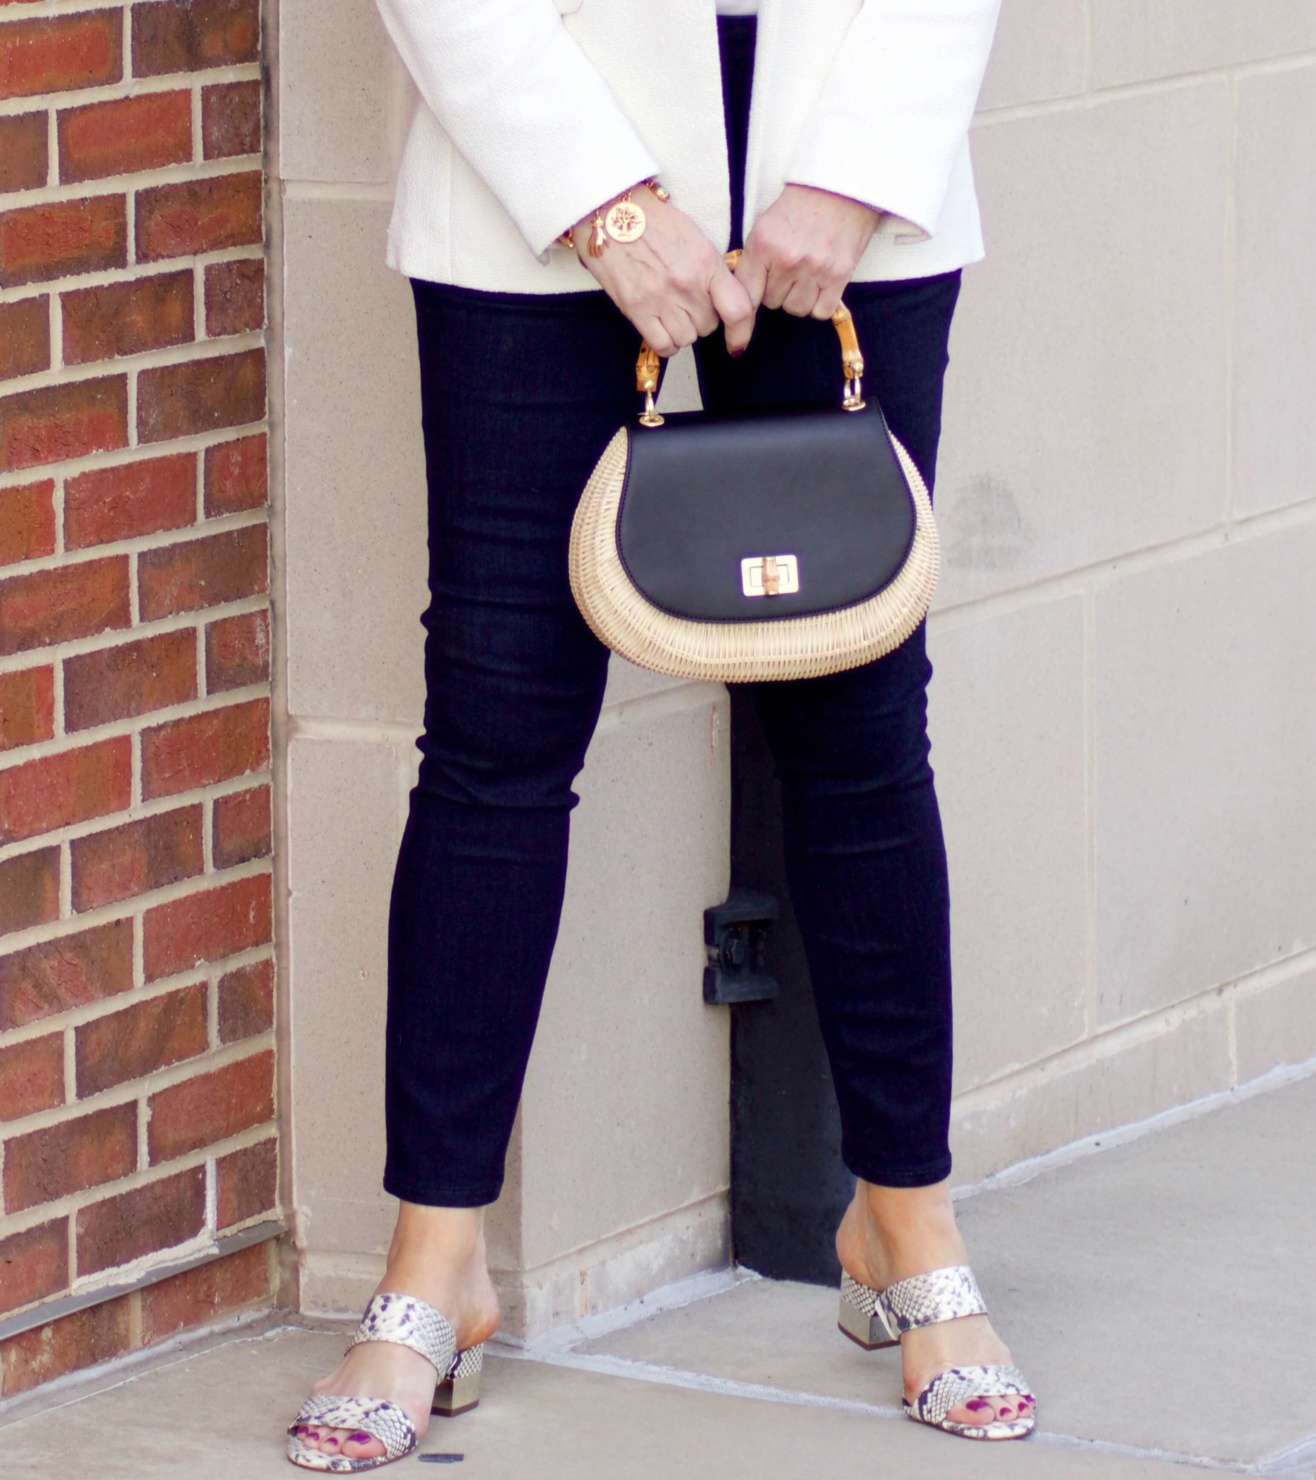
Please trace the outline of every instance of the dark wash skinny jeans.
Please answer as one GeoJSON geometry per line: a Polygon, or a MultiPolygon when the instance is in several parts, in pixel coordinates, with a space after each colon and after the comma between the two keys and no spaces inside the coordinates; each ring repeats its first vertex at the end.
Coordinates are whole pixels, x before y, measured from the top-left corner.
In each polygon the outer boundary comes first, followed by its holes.
{"type": "MultiPolygon", "coordinates": [[[[633,411],[637,333],[602,293],[543,296],[493,294],[415,283],[429,498],[430,606],[424,619],[427,696],[420,772],[397,864],[389,932],[385,1189],[406,1201],[439,1206],[480,1206],[496,1199],[563,902],[572,789],[602,705],[608,656],[575,609],[566,575],[569,528],[576,500],[602,448],[633,411]]],[[[923,1186],[948,1176],[951,1016],[946,863],[925,730],[928,667],[922,628],[897,653],[831,678],[754,685],[755,699],[782,784],[789,885],[804,939],[842,1118],[844,1162],[855,1175],[888,1186],[923,1186]]],[[[914,282],[852,285],[847,294],[869,368],[865,386],[931,483],[938,440],[947,339],[960,279],[953,274],[914,282]]],[[[829,324],[761,311],[749,352],[730,360],[719,332],[697,346],[704,404],[719,410],[834,402],[841,384],[836,335],[829,324]]]]}
{"type": "MultiPolygon", "coordinates": [[[[415,282],[428,493],[431,604],[424,618],[427,696],[420,772],[397,864],[389,924],[385,1190],[411,1203],[476,1207],[496,1200],[561,913],[573,784],[600,713],[608,656],[576,612],[567,577],[568,534],[576,500],[602,448],[638,405],[632,389],[639,335],[601,292],[549,296],[494,294],[415,282]]],[[[897,652],[869,666],[824,679],[755,685],[754,697],[782,784],[788,883],[803,937],[840,1110],[844,1162],[855,1175],[886,1186],[926,1186],[950,1174],[951,1015],[947,871],[926,735],[927,662],[922,628],[897,652]]],[[[915,282],[852,285],[847,292],[868,369],[865,385],[932,486],[949,333],[960,281],[955,273],[915,282]]],[[[840,389],[839,351],[831,325],[762,311],[746,356],[730,360],[720,331],[696,346],[703,404],[718,411],[835,403],[840,389]]],[[[740,221],[756,30],[754,18],[718,18],[734,221],[740,221]]]]}

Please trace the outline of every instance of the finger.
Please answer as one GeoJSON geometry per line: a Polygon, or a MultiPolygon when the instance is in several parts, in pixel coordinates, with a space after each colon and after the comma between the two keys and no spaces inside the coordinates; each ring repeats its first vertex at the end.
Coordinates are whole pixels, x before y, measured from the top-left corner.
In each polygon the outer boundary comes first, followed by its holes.
{"type": "Polygon", "coordinates": [[[801,278],[796,280],[782,302],[782,308],[788,313],[797,317],[807,317],[811,315],[819,297],[820,286],[815,278],[801,278]]]}
{"type": "Polygon", "coordinates": [[[793,290],[795,283],[794,274],[782,270],[775,272],[769,271],[762,301],[762,306],[771,309],[780,309],[789,293],[793,290]]]}
{"type": "Polygon", "coordinates": [[[669,339],[674,347],[670,353],[675,354],[679,349],[695,343],[700,336],[693,320],[687,311],[676,304],[663,312],[663,325],[669,339]]]}
{"type": "Polygon", "coordinates": [[[729,353],[734,356],[742,354],[750,341],[755,321],[755,307],[750,295],[742,283],[726,270],[715,277],[711,285],[711,300],[721,320],[726,325],[726,344],[729,353]]]}
{"type": "Polygon", "coordinates": [[[673,315],[679,321],[673,326],[676,331],[673,335],[680,347],[692,346],[701,336],[701,332],[692,315],[684,308],[678,308],[673,315]]]}
{"type": "Polygon", "coordinates": [[[709,335],[718,327],[720,319],[710,293],[694,298],[683,306],[691,317],[700,338],[709,335]]]}
{"type": "Polygon", "coordinates": [[[842,301],[845,284],[837,282],[823,285],[819,293],[818,298],[812,310],[812,316],[819,319],[830,319],[842,301]]]}
{"type": "Polygon", "coordinates": [[[663,322],[657,318],[650,318],[643,320],[632,320],[647,344],[660,358],[669,358],[677,353],[679,347],[672,338],[663,322]]]}
{"type": "Polygon", "coordinates": [[[756,310],[762,303],[767,280],[767,274],[764,265],[751,249],[747,248],[742,255],[735,271],[735,280],[743,286],[749,298],[752,310],[756,310]]]}

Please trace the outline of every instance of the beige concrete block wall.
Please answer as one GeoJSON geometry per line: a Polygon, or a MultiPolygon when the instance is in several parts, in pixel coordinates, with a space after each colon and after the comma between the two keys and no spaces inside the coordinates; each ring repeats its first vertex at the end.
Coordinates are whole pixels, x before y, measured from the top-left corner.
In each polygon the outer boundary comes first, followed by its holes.
{"type": "MultiPolygon", "coordinates": [[[[1316,1055],[1315,734],[1307,689],[1316,645],[1309,577],[1316,538],[1316,302],[1307,247],[1316,219],[1309,146],[1316,122],[1316,0],[1007,0],[975,138],[991,259],[968,274],[954,340],[938,501],[946,543],[946,574],[932,624],[934,744],[952,859],[959,1012],[955,1140],[961,1180],[1316,1055]]],[[[381,264],[391,179],[411,97],[368,0],[281,0],[277,31],[274,250],[276,473],[285,1033],[292,1186],[307,1309],[355,1306],[379,1269],[391,1211],[380,1191],[383,924],[393,857],[414,769],[424,591],[423,478],[409,290],[381,264]]],[[[490,1245],[513,1331],[533,1332],[726,1259],[727,1017],[699,1003],[699,913],[726,888],[727,707],[719,689],[668,683],[615,664],[601,729],[582,778],[566,918],[490,1245]]]]}
{"type": "Polygon", "coordinates": [[[1316,291],[1308,248],[1316,213],[1310,143],[1316,124],[1316,4],[1217,0],[1008,0],[974,139],[990,258],[968,275],[954,337],[938,498],[948,562],[933,621],[933,734],[951,854],[959,1026],[954,1144],[961,1181],[1316,1055],[1316,710],[1309,699],[1316,617],[1311,575],[1316,547],[1316,291]]]}
{"type": "MultiPolygon", "coordinates": [[[[282,0],[278,29],[277,240],[281,364],[276,374],[280,671],[286,1028],[291,1180],[288,1188],[301,1254],[301,1301],[307,1309],[349,1309],[362,1303],[382,1267],[393,1209],[378,1187],[383,1158],[382,1073],[386,915],[393,864],[414,772],[423,693],[421,612],[425,603],[425,496],[410,288],[381,262],[392,171],[411,95],[367,0],[282,0]]],[[[626,1301],[657,1285],[727,1260],[727,1014],[703,1006],[701,913],[727,891],[729,750],[726,692],[718,686],[673,684],[615,662],[598,734],[581,781],[565,919],[509,1164],[509,1186],[491,1221],[491,1250],[509,1331],[533,1330],[626,1301]]]]}

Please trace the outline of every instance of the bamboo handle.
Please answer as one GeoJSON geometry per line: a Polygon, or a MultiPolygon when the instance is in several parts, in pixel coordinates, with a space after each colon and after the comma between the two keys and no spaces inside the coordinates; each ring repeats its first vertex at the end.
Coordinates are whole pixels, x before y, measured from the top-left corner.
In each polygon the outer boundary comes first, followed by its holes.
{"type": "MultiPolygon", "coordinates": [[[[864,363],[852,314],[842,301],[831,316],[840,344],[843,376],[846,383],[841,406],[848,411],[860,411],[866,404],[862,398],[861,381],[864,371],[864,363]]],[[[636,364],[636,390],[646,397],[646,407],[639,420],[645,426],[663,425],[663,417],[656,411],[655,402],[659,386],[660,358],[646,342],[642,342],[636,364]]],[[[724,260],[733,272],[742,254],[738,249],[727,253],[724,260]]]]}

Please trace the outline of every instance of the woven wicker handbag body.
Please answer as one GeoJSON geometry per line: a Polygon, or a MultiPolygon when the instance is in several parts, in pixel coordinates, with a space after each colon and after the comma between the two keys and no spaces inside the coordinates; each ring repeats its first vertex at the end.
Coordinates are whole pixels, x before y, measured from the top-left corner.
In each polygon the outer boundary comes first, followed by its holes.
{"type": "Polygon", "coordinates": [[[841,343],[845,391],[839,407],[727,417],[698,412],[661,415],[655,409],[659,360],[645,345],[637,366],[637,384],[647,403],[636,424],[620,428],[598,461],[577,507],[571,532],[569,574],[575,600],[592,631],[612,650],[642,667],[681,678],[738,682],[816,677],[858,666],[893,651],[913,633],[928,611],[939,569],[939,542],[927,488],[909,455],[890,433],[878,406],[865,403],[861,389],[863,365],[851,316],[843,305],[833,318],[841,343]]]}

